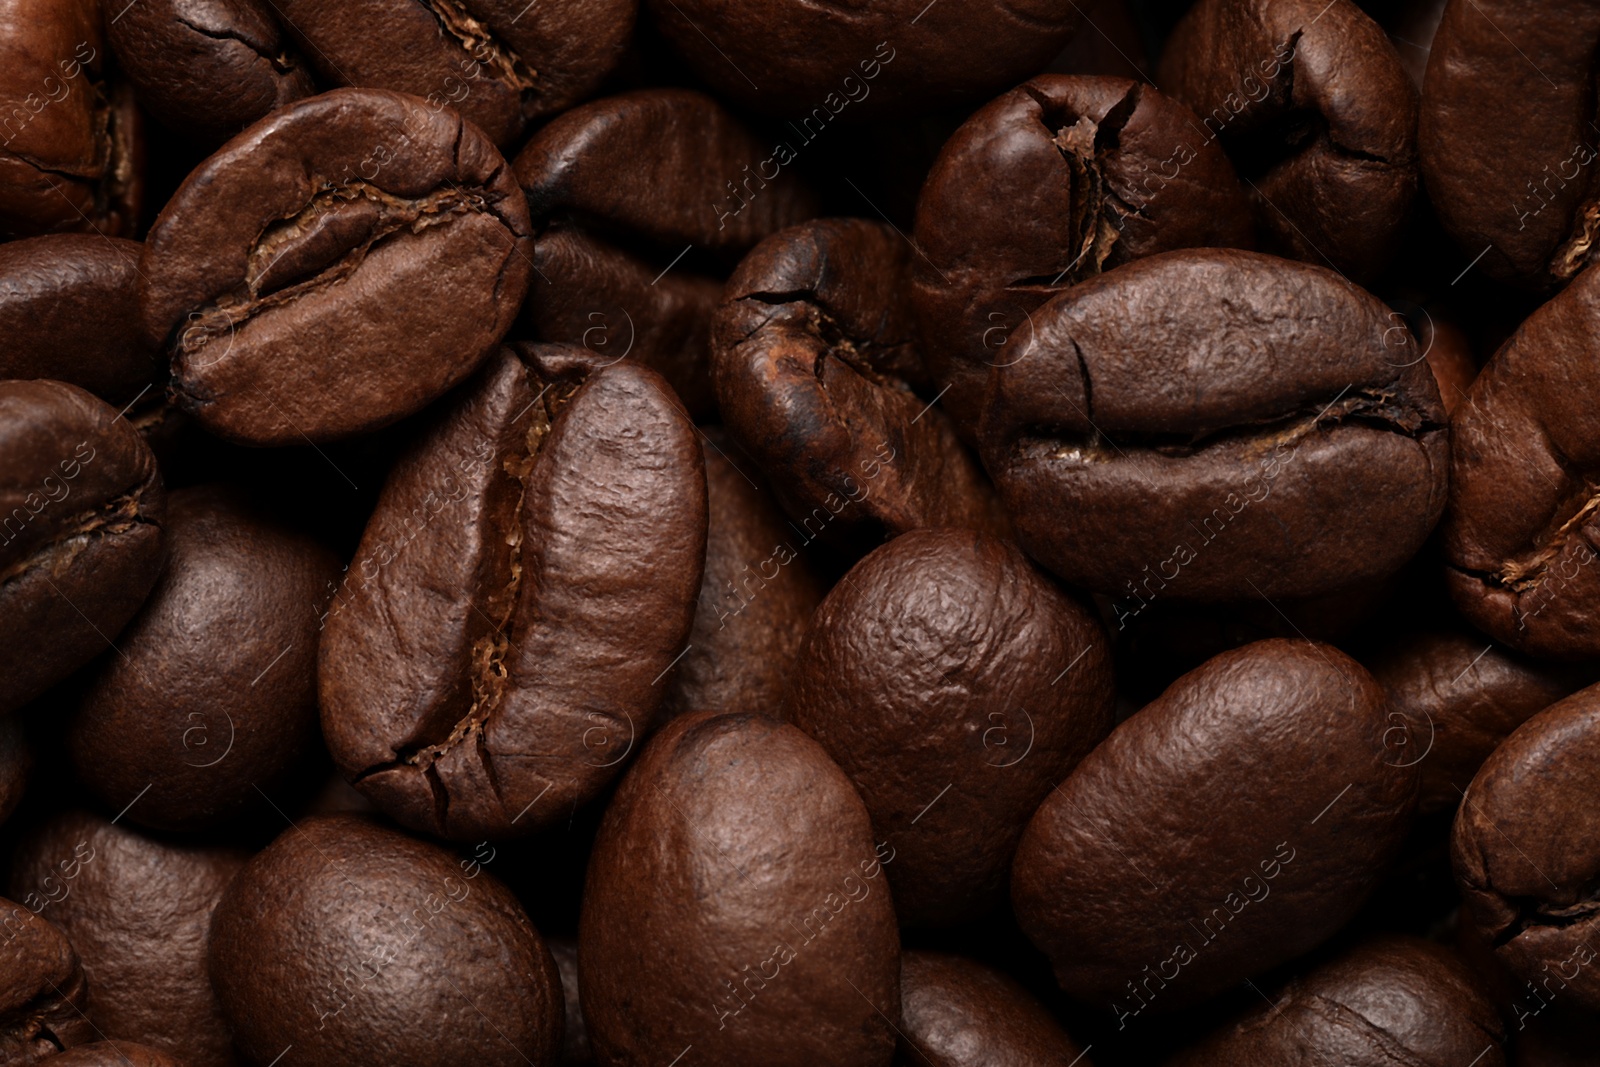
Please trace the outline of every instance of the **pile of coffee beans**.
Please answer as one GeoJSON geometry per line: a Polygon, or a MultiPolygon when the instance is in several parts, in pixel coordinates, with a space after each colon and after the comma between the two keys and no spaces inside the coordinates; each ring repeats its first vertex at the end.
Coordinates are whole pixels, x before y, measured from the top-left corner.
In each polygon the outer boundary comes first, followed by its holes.
{"type": "Polygon", "coordinates": [[[1597,1067],[1600,1033],[1600,1],[1527,0],[0,0],[0,1067],[1597,1067]]]}

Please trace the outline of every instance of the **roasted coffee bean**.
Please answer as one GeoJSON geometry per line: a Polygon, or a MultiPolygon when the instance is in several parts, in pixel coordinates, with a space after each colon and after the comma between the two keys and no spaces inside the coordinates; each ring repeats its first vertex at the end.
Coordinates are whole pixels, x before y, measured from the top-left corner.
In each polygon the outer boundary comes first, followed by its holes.
{"type": "Polygon", "coordinates": [[[573,940],[552,938],[548,943],[559,973],[565,1006],[565,1024],[562,1046],[557,1062],[562,1067],[582,1067],[593,1064],[593,1056],[580,1004],[577,962],[577,946],[573,940]]]}
{"type": "Polygon", "coordinates": [[[1600,885],[1600,816],[1593,803],[1594,784],[1600,771],[1600,687],[1587,687],[1526,721],[1485,761],[1463,797],[1452,834],[1452,860],[1465,902],[1464,915],[1493,947],[1494,956],[1541,1001],[1552,995],[1583,1012],[1600,1012],[1600,913],[1595,886],[1600,885]]]}
{"type": "Polygon", "coordinates": [[[117,643],[119,655],[108,657],[88,686],[68,731],[68,750],[80,777],[112,808],[139,825],[163,829],[193,829],[215,826],[257,801],[258,789],[282,778],[313,750],[317,727],[316,672],[319,621],[340,567],[327,548],[250,510],[237,496],[214,488],[190,488],[170,494],[165,528],[169,559],[161,579],[117,643]]]}
{"type": "Polygon", "coordinates": [[[1591,340],[1600,325],[1600,272],[1590,271],[1532,315],[1486,365],[1452,420],[1450,502],[1443,529],[1451,594],[1464,616],[1496,640],[1536,656],[1578,659],[1600,653],[1600,568],[1592,568],[1600,540],[1600,520],[1589,472],[1600,464],[1593,398],[1600,389],[1600,377],[1592,373],[1591,340]]]}
{"type": "Polygon", "coordinates": [[[946,143],[919,197],[914,237],[923,255],[912,260],[912,294],[929,372],[945,391],[940,399],[962,434],[973,437],[990,368],[1026,358],[1034,339],[1030,316],[1048,297],[1106,269],[1153,253],[1194,246],[1254,247],[1254,227],[1241,184],[1222,149],[1198,131],[1198,120],[1185,106],[1145,85],[1121,78],[1042,75],[980,108],[946,143]]]}
{"type": "Polygon", "coordinates": [[[937,953],[906,951],[901,960],[902,1023],[896,1067],[1035,1067],[1046,1063],[1092,1067],[1083,1050],[1064,1033],[1054,1019],[1016,982],[1000,972],[961,957],[937,953]]]}
{"type": "Polygon", "coordinates": [[[123,1040],[113,1041],[100,1041],[78,1046],[43,1061],[51,1067],[189,1067],[188,1063],[181,1063],[155,1049],[123,1040]]]}
{"type": "Polygon", "coordinates": [[[33,750],[20,717],[13,716],[0,716],[0,825],[9,819],[23,798],[33,766],[33,750]]]}
{"type": "Polygon", "coordinates": [[[1418,187],[1417,145],[1418,93],[1382,29],[1351,0],[1199,0],[1174,30],[1159,65],[1158,85],[1198,113],[1207,139],[1221,142],[1248,184],[1262,237],[1274,250],[1298,260],[1330,266],[1361,281],[1375,276],[1393,253],[1418,187]]]}
{"type": "Polygon", "coordinates": [[[723,291],[715,263],[679,262],[695,247],[713,256],[738,255],[778,229],[816,214],[811,193],[793,171],[765,170],[770,149],[717,102],[700,93],[672,88],[621,93],[571,110],[542,129],[516,157],[515,168],[538,230],[533,256],[538,275],[524,310],[524,325],[541,340],[585,346],[608,363],[628,358],[661,372],[696,417],[709,417],[715,407],[707,350],[710,321],[723,291]]]}
{"type": "Polygon", "coordinates": [[[685,649],[705,555],[707,511],[702,459],[694,428],[660,376],[629,362],[598,369],[590,352],[550,346],[525,349],[528,364],[504,350],[449,403],[394,469],[329,612],[321,647],[320,688],[325,739],[343,774],[404,825],[460,841],[525,834],[564,819],[611,781],[647,731],[666,691],[661,677],[685,649]]]}
{"type": "Polygon", "coordinates": [[[902,923],[942,923],[970,917],[1003,900],[1009,865],[1027,819],[1056,784],[1111,730],[1114,701],[1109,648],[1100,623],[1087,607],[1063,593],[1010,543],[964,530],[914,530],[875,550],[835,586],[814,617],[792,677],[786,716],[825,748],[861,792],[878,838],[887,840],[897,855],[888,876],[902,923]]]}
{"type": "Polygon", "coordinates": [[[120,409],[155,384],[163,369],[161,357],[144,338],[138,312],[138,265],[142,248],[137,242],[97,236],[62,234],[0,244],[0,335],[8,340],[0,352],[0,378],[46,378],[67,382],[93,393],[120,409]]]}
{"type": "Polygon", "coordinates": [[[95,1039],[94,1028],[83,1012],[86,993],[84,976],[77,956],[64,933],[37,914],[35,908],[0,898],[0,1063],[7,1067],[30,1067],[67,1048],[95,1039]]]}
{"type": "Polygon", "coordinates": [[[0,713],[19,707],[110,646],[154,585],[163,563],[162,520],[164,496],[154,457],[136,430],[114,409],[80,389],[57,381],[0,381],[0,547],[0,647],[7,649],[7,667],[0,675],[0,713]]]}
{"type": "Polygon", "coordinates": [[[1400,315],[1326,270],[1247,252],[1193,249],[1141,259],[1074,287],[1034,312],[1035,337],[1027,357],[995,371],[985,405],[982,451],[1026,551],[1071,583],[1120,598],[1114,612],[1121,621],[1157,599],[1216,601],[1310,596],[1346,590],[1386,577],[1417,553],[1444,507],[1448,440],[1436,385],[1400,315]]]}
{"type": "Polygon", "coordinates": [[[207,429],[232,441],[262,445],[319,442],[377,428],[421,408],[464,378],[493,351],[514,318],[526,290],[531,250],[526,206],[499,151],[453,111],[434,112],[413,97],[375,90],[337,90],[277,111],[236,137],[194,171],[168,203],[149,234],[142,264],[144,328],[172,354],[172,398],[207,429]]]}
{"type": "Polygon", "coordinates": [[[556,114],[593,92],[620,59],[632,33],[638,0],[589,0],[582,4],[529,4],[519,0],[355,0],[331,6],[314,0],[276,0],[288,29],[328,83],[393,90],[423,98],[435,115],[448,107],[461,114],[503,148],[518,141],[527,123],[556,114]]]}
{"type": "Polygon", "coordinates": [[[1396,759],[1417,764],[1422,781],[1419,812],[1452,811],[1483,761],[1524,721],[1594,679],[1594,671],[1537,663],[1467,632],[1431,632],[1414,635],[1386,649],[1368,665],[1388,696],[1391,718],[1398,730],[1391,737],[1407,748],[1396,759]]]}
{"type": "Polygon", "coordinates": [[[242,850],[163,842],[85,812],[65,812],[53,817],[26,837],[11,862],[10,893],[57,925],[77,949],[89,989],[85,1011],[98,1033],[150,1045],[190,1067],[228,1067],[238,1062],[208,978],[206,948],[214,907],[249,855],[242,850]]]}
{"type": "Polygon", "coordinates": [[[107,84],[101,8],[97,0],[7,0],[0,4],[0,184],[0,238],[58,231],[90,231],[114,237],[133,234],[141,196],[142,136],[139,112],[126,86],[107,84]]]}
{"type": "Polygon", "coordinates": [[[124,0],[107,24],[107,36],[119,64],[144,105],[157,119],[203,142],[218,143],[275,110],[317,91],[308,65],[287,42],[269,1],[249,0],[124,0]]]}
{"type": "Polygon", "coordinates": [[[875,541],[923,526],[962,526],[999,533],[1005,525],[992,489],[975,460],[959,442],[946,416],[912,387],[924,379],[906,292],[909,249],[889,225],[849,219],[815,221],[773,235],[749,254],[729,281],[713,329],[713,358],[719,403],[729,432],[768,474],[778,498],[808,540],[823,536],[831,542],[875,541]]]}
{"type": "Polygon", "coordinates": [[[1600,183],[1594,163],[1600,150],[1600,134],[1594,129],[1596,48],[1600,41],[1600,8],[1569,0],[1530,5],[1508,0],[1451,0],[1432,40],[1419,131],[1420,161],[1439,220],[1486,275],[1530,288],[1547,289],[1566,284],[1588,265],[1600,215],[1600,183]]]}
{"type": "Polygon", "coordinates": [[[240,1052],[255,1064],[303,1065],[337,1063],[358,1067],[419,1067],[438,1063],[549,1067],[561,1045],[562,1011],[560,980],[549,952],[512,893],[488,870],[496,850],[483,843],[466,858],[357,816],[316,816],[299,822],[251,860],[233,882],[216,909],[209,945],[211,978],[240,1052]]]}
{"type": "Polygon", "coordinates": [[[899,1016],[899,945],[892,902],[880,876],[895,857],[892,847],[874,842],[866,811],[851,784],[817,744],[794,728],[757,714],[706,714],[677,718],[653,738],[609,805],[589,863],[579,935],[581,997],[596,1058],[601,1063],[650,1062],[693,1044],[695,1062],[710,1067],[882,1066],[890,1060],[899,1016]]]}
{"type": "Polygon", "coordinates": [[[648,0],[647,6],[664,36],[687,60],[695,73],[727,98],[751,108],[792,118],[802,147],[819,136],[835,119],[852,121],[869,116],[918,114],[980,100],[1042,69],[1072,36],[1082,17],[1080,7],[1069,0],[1007,0],[998,4],[926,4],[925,0],[903,0],[838,9],[792,0],[730,5],[713,0],[648,0]]]}
{"type": "Polygon", "coordinates": [[[1402,845],[1418,793],[1415,768],[1396,760],[1384,692],[1362,667],[1330,645],[1271,639],[1219,656],[1187,675],[1110,734],[1043,803],[1024,833],[1014,864],[1012,890],[1017,919],[1032,940],[1049,955],[1063,990],[1127,1022],[1145,1012],[1160,1013],[1218,993],[1315,947],[1352,916],[1402,845]]]}
{"type": "Polygon", "coordinates": [[[720,429],[701,430],[707,489],[708,515],[705,564],[687,650],[667,678],[668,692],[661,713],[667,719],[691,711],[774,711],[782,706],[806,626],[825,589],[809,555],[794,545],[796,538],[763,484],[755,481],[761,474],[720,429]]]}
{"type": "Polygon", "coordinates": [[[1291,1063],[1337,1063],[1344,1067],[1391,1067],[1396,1064],[1471,1064],[1475,1067],[1504,1067],[1506,1027],[1465,964],[1447,948],[1418,938],[1389,936],[1365,943],[1295,979],[1270,999],[1168,1062],[1168,1067],[1275,1067],[1291,1063]]]}

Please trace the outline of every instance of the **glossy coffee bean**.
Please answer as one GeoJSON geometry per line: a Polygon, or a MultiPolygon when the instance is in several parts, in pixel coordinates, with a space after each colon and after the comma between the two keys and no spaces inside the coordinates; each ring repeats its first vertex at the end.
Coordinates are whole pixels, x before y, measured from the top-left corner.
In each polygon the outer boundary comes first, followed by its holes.
{"type": "Polygon", "coordinates": [[[1417,553],[1444,507],[1448,454],[1443,409],[1432,377],[1400,315],[1324,269],[1245,252],[1193,249],[1141,259],[1074,287],[1034,312],[1035,340],[1028,356],[996,371],[985,404],[982,452],[1027,552],[1071,583],[1117,598],[1116,616],[1136,614],[1152,601],[1305,597],[1349,589],[1387,577],[1417,553]]]}
{"type": "Polygon", "coordinates": [[[9,819],[23,798],[34,763],[33,747],[28,741],[23,723],[19,717],[12,715],[0,717],[0,825],[9,819]]]}
{"type": "Polygon", "coordinates": [[[19,707],[109,647],[156,581],[163,563],[162,520],[164,496],[154,457],[137,431],[114,409],[80,389],[57,381],[0,381],[0,387],[0,497],[0,645],[8,650],[8,668],[0,674],[0,713],[19,707]]]}
{"type": "Polygon", "coordinates": [[[835,122],[884,115],[913,115],[973,102],[1008,87],[1044,68],[1080,24],[1082,8],[1068,0],[1008,0],[1000,4],[949,3],[932,5],[909,0],[832,10],[795,0],[733,5],[712,0],[648,0],[647,5],[665,37],[719,93],[743,106],[795,119],[799,135],[808,143],[835,122]]]}
{"type": "Polygon", "coordinates": [[[1162,251],[1198,246],[1254,247],[1254,228],[1244,190],[1221,148],[1198,132],[1198,120],[1187,108],[1145,84],[1120,78],[1042,75],[1002,95],[974,113],[944,145],[920,194],[914,238],[923,255],[912,258],[912,294],[929,372],[943,390],[941,404],[967,439],[975,434],[989,368],[1026,358],[1034,337],[1030,316],[1049,296],[1120,264],[1162,251]]]}
{"type": "Polygon", "coordinates": [[[607,363],[628,358],[663,373],[693,415],[709,418],[715,407],[707,355],[708,333],[727,267],[716,262],[742,253],[773,232],[815,214],[813,195],[793,170],[768,169],[770,147],[711,97],[681,89],[655,89],[618,94],[573,109],[545,126],[515,158],[516,177],[526,193],[537,231],[533,254],[536,273],[522,322],[540,340],[585,346],[607,363]]]}
{"type": "Polygon", "coordinates": [[[1389,647],[1367,665],[1387,693],[1397,741],[1402,740],[1412,750],[1396,758],[1416,764],[1422,781],[1419,812],[1452,811],[1483,761],[1523,722],[1593,679],[1595,672],[1532,661],[1469,632],[1430,632],[1412,636],[1389,647]]]}
{"type": "Polygon", "coordinates": [[[193,172],[165,207],[149,234],[141,266],[144,327],[172,355],[172,400],[213,433],[241,443],[261,445],[319,442],[377,428],[418,410],[468,375],[497,345],[521,304],[529,271],[528,221],[524,201],[494,145],[452,111],[434,112],[413,97],[375,90],[340,90],[305,100],[273,113],[235,138],[193,172]]]}
{"type": "Polygon", "coordinates": [[[1600,150],[1600,136],[1591,125],[1600,11],[1588,4],[1567,0],[1531,5],[1502,0],[1454,0],[1445,8],[1428,60],[1419,133],[1422,167],[1438,217],[1468,256],[1483,254],[1476,267],[1491,277],[1540,290],[1567,284],[1591,261],[1600,188],[1595,162],[1600,150]]]}
{"type": "Polygon", "coordinates": [[[874,840],[866,811],[851,784],[817,744],[794,728],[756,714],[695,714],[676,719],[653,738],[608,807],[589,865],[579,934],[581,996],[591,1042],[600,1063],[647,1062],[693,1045],[696,1062],[711,1067],[760,1064],[783,1067],[828,1063],[846,1067],[884,1066],[891,1057],[899,1011],[899,945],[893,907],[882,874],[895,852],[874,840]]]}
{"type": "Polygon", "coordinates": [[[0,378],[49,378],[77,385],[121,409],[147,390],[154,391],[163,368],[159,355],[144,339],[138,312],[138,264],[142,247],[136,242],[98,236],[62,234],[0,244],[0,335],[8,339],[0,354],[0,378]]]}
{"type": "Polygon", "coordinates": [[[327,618],[321,647],[320,686],[324,732],[330,752],[344,775],[397,821],[425,832],[464,841],[524,834],[564,819],[612,780],[647,732],[666,691],[662,677],[687,644],[705,553],[707,496],[696,430],[659,376],[628,361],[591,372],[596,360],[585,350],[535,346],[522,359],[505,349],[445,406],[392,472],[327,618]]]}
{"type": "Polygon", "coordinates": [[[81,811],[57,814],[25,837],[11,861],[10,890],[16,898],[36,907],[69,938],[79,954],[88,987],[86,1013],[99,1033],[151,1046],[190,1067],[228,1067],[238,1062],[208,978],[206,949],[213,909],[248,857],[244,850],[162,841],[81,811]]]}
{"type": "Polygon", "coordinates": [[[1058,981],[1068,994],[1115,1015],[1120,1024],[1202,1000],[1295,957],[1327,938],[1353,915],[1404,841],[1417,795],[1416,771],[1395,760],[1384,692],[1361,666],[1328,644],[1270,639],[1221,655],[1176,681],[1163,695],[1116,728],[1043,803],[1026,829],[1013,867],[1012,900],[1023,931],[1051,958],[1058,981]]]}
{"type": "Polygon", "coordinates": [[[1464,916],[1493,946],[1494,958],[1534,995],[1559,996],[1565,1010],[1600,1011],[1600,909],[1596,908],[1595,887],[1600,878],[1600,817],[1592,803],[1595,779],[1600,770],[1600,688],[1589,687],[1561,701],[1525,722],[1486,760],[1466,792],[1456,818],[1451,845],[1453,863],[1465,902],[1464,916]]]}
{"type": "Polygon", "coordinates": [[[93,232],[113,237],[131,235],[137,222],[141,190],[142,131],[136,104],[125,86],[108,83],[101,8],[97,0],[6,0],[0,7],[0,230],[0,238],[63,231],[93,232]]]}
{"type": "Polygon", "coordinates": [[[95,1030],[83,1012],[86,995],[84,976],[77,956],[63,932],[35,913],[36,909],[0,897],[0,1063],[8,1067],[30,1067],[67,1048],[94,1040],[95,1030]]]}
{"type": "Polygon", "coordinates": [[[933,952],[907,951],[901,959],[902,1022],[896,1067],[1032,1067],[1041,1063],[1093,1067],[1082,1048],[1072,1041],[1045,1009],[1017,983],[1003,973],[961,957],[933,952]]]}
{"type": "Polygon", "coordinates": [[[98,1041],[78,1046],[43,1061],[51,1067],[188,1067],[187,1063],[182,1063],[155,1049],[123,1040],[111,1041],[98,1041]]]}
{"type": "Polygon", "coordinates": [[[1362,281],[1376,275],[1393,253],[1418,187],[1417,144],[1418,94],[1383,30],[1351,0],[1199,0],[1174,30],[1163,53],[1157,81],[1161,88],[1194,109],[1208,138],[1221,142],[1249,184],[1261,235],[1274,250],[1298,260],[1328,266],[1362,281]]]}
{"type": "Polygon", "coordinates": [[[529,4],[524,0],[358,0],[332,6],[309,0],[277,0],[287,28],[328,83],[391,90],[423,98],[435,114],[448,107],[482,129],[495,143],[507,147],[518,140],[529,122],[556,114],[593,92],[619,60],[632,32],[638,0],[592,0],[583,4],[529,4]]]}
{"type": "Polygon", "coordinates": [[[877,836],[893,846],[897,859],[887,873],[902,923],[942,923],[969,917],[1002,901],[1010,862],[1027,819],[1051,790],[1111,729],[1114,699],[1109,647],[1097,617],[1040,573],[1012,543],[957,529],[907,532],[867,556],[837,584],[814,616],[792,678],[785,715],[826,749],[861,792],[877,836]]]}
{"type": "Polygon", "coordinates": [[[170,496],[165,530],[169,559],[161,579],[118,642],[119,656],[108,657],[90,682],[69,728],[67,747],[80,777],[112,808],[136,824],[163,829],[198,829],[221,823],[257,801],[259,788],[277,781],[306,757],[315,744],[318,625],[339,565],[332,553],[320,544],[252,511],[237,494],[208,487],[179,490],[170,496]]]}
{"type": "Polygon", "coordinates": [[[1476,1067],[1504,1067],[1506,1027],[1464,962],[1445,947],[1413,937],[1388,936],[1367,942],[1290,981],[1287,987],[1167,1063],[1169,1067],[1274,1067],[1289,1063],[1337,1063],[1345,1067],[1390,1067],[1395,1064],[1472,1064],[1476,1067]]]}
{"type": "Polygon", "coordinates": [[[712,350],[718,399],[728,430],[768,474],[779,500],[807,538],[872,542],[920,527],[957,525],[998,533],[1005,526],[992,490],[977,463],[958,440],[947,417],[913,388],[924,379],[905,288],[910,250],[890,226],[858,220],[819,220],[773,235],[749,254],[729,281],[713,330],[712,350]]]}
{"type": "Polygon", "coordinates": [[[734,712],[775,711],[782,706],[807,624],[825,589],[815,565],[774,502],[753,462],[735,447],[719,427],[700,431],[706,477],[708,512],[705,564],[687,650],[664,682],[669,688],[661,713],[665,719],[693,711],[734,712]]]}
{"type": "Polygon", "coordinates": [[[1590,373],[1589,340],[1600,325],[1600,272],[1589,271],[1529,318],[1486,365],[1452,420],[1450,502],[1443,529],[1451,596],[1470,622],[1498,641],[1536,656],[1577,659],[1600,653],[1600,568],[1592,568],[1600,538],[1589,471],[1600,464],[1592,397],[1600,388],[1600,376],[1590,373]]]}
{"type": "Polygon", "coordinates": [[[287,41],[271,4],[260,0],[127,0],[107,23],[107,39],[142,104],[163,123],[214,145],[275,110],[316,92],[308,64],[287,41]]]}

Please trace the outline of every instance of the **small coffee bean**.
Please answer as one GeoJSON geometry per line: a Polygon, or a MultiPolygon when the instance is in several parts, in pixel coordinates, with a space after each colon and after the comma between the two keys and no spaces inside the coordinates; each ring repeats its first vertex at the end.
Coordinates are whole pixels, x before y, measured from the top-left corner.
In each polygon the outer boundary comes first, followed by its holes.
{"type": "Polygon", "coordinates": [[[1093,1067],[1080,1046],[1072,1041],[1045,1009],[1028,992],[1003,973],[961,957],[933,952],[907,951],[901,959],[902,1024],[897,1065],[935,1067],[1033,1067],[1044,1063],[1093,1067]]]}

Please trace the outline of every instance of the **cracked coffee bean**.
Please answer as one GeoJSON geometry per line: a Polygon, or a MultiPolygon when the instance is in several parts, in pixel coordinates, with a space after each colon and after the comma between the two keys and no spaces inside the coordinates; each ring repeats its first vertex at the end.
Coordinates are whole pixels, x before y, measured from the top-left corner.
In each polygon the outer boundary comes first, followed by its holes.
{"type": "Polygon", "coordinates": [[[1114,699],[1109,647],[1098,619],[1082,604],[1062,592],[1010,543],[966,530],[914,530],[879,548],[854,567],[817,609],[791,680],[785,716],[825,748],[861,792],[877,836],[893,846],[897,860],[887,872],[902,924],[950,923],[986,912],[1003,899],[1007,873],[1026,820],[1056,784],[1111,730],[1114,699]]]}
{"type": "Polygon", "coordinates": [[[93,1040],[97,1035],[83,1011],[86,993],[84,977],[76,953],[61,931],[29,908],[0,897],[0,1065],[7,1067],[30,1067],[67,1048],[93,1040]]]}
{"type": "Polygon", "coordinates": [[[504,148],[519,140],[528,123],[560,113],[591,93],[618,63],[632,35],[638,0],[586,0],[581,4],[529,3],[523,0],[353,0],[331,5],[315,0],[277,0],[286,28],[329,84],[400,91],[422,99],[437,117],[446,108],[456,111],[504,148]]]}
{"type": "Polygon", "coordinates": [[[1287,987],[1195,1046],[1167,1062],[1167,1067],[1276,1067],[1291,1063],[1336,1063],[1344,1067],[1393,1067],[1398,1064],[1505,1066],[1506,1026],[1466,965],[1450,949],[1418,938],[1389,936],[1370,941],[1290,981],[1287,987]]]}
{"type": "Polygon", "coordinates": [[[123,1040],[113,1041],[100,1041],[78,1046],[43,1061],[51,1067],[192,1067],[187,1062],[181,1063],[155,1049],[123,1040]]]}
{"type": "Polygon", "coordinates": [[[1376,276],[1394,253],[1418,186],[1417,146],[1418,94],[1383,30],[1349,0],[1198,0],[1172,33],[1160,63],[1157,84],[1197,113],[1207,139],[1220,140],[1249,186],[1262,241],[1293,259],[1327,266],[1363,282],[1376,276]]]}
{"type": "Polygon", "coordinates": [[[1451,596],[1470,622],[1500,642],[1535,656],[1574,660],[1600,654],[1600,568],[1593,567],[1600,538],[1592,471],[1600,464],[1594,400],[1600,380],[1592,371],[1591,339],[1600,328],[1600,272],[1589,271],[1527,319],[1484,368],[1452,420],[1450,502],[1443,529],[1451,596]]]}
{"type": "Polygon", "coordinates": [[[961,957],[933,952],[907,951],[901,959],[902,1022],[896,1067],[1036,1067],[1047,1063],[1075,1067],[1094,1067],[1083,1049],[1071,1040],[1052,1017],[1025,989],[1002,972],[961,957]]]}
{"type": "Polygon", "coordinates": [[[912,294],[929,373],[944,392],[940,401],[963,436],[975,437],[984,388],[991,368],[1026,358],[1035,337],[1030,315],[1053,294],[1120,264],[1158,252],[1196,246],[1254,247],[1254,228],[1241,185],[1221,148],[1197,132],[1197,119],[1186,107],[1147,86],[1121,78],[1044,75],[1002,95],[975,113],[944,145],[918,200],[915,240],[923,254],[912,261],[912,294]]]}
{"type": "Polygon", "coordinates": [[[891,846],[875,843],[866,810],[851,784],[816,743],[793,727],[757,714],[681,716],[655,735],[609,805],[589,862],[579,933],[581,999],[598,1063],[646,1063],[692,1043],[696,1063],[711,1067],[808,1067],[820,1063],[848,1067],[880,1067],[890,1059],[899,1017],[900,950],[893,905],[881,875],[896,855],[891,846]]]}
{"type": "Polygon", "coordinates": [[[515,897],[488,869],[495,849],[482,844],[467,858],[359,816],[343,815],[303,819],[253,858],[228,888],[215,912],[209,946],[212,981],[238,1048],[251,1063],[296,1067],[336,1063],[354,1067],[422,1067],[446,1063],[504,1067],[550,1067],[563,1037],[561,989],[555,962],[515,897]]]}
{"type": "Polygon", "coordinates": [[[526,205],[502,156],[482,134],[451,111],[435,113],[413,97],[375,90],[337,90],[272,113],[200,165],[166,205],[149,234],[142,263],[144,326],[172,356],[172,400],[209,431],[240,444],[275,445],[320,442],[376,429],[422,408],[469,374],[498,346],[526,292],[530,248],[526,205]]]}
{"type": "Polygon", "coordinates": [[[139,433],[112,408],[79,388],[56,381],[0,381],[0,480],[0,646],[8,651],[7,669],[0,673],[0,714],[18,708],[107,649],[155,584],[163,563],[162,520],[165,497],[155,459],[139,433]]]}
{"type": "Polygon", "coordinates": [[[444,409],[394,469],[328,615],[321,648],[320,685],[324,733],[334,761],[358,788],[401,824],[455,840],[509,837],[551,825],[603,790],[647,734],[666,690],[661,678],[686,648],[705,557],[707,506],[700,446],[692,424],[660,376],[631,362],[602,367],[588,350],[532,345],[520,356],[504,349],[444,409]]]}
{"type": "Polygon", "coordinates": [[[1067,581],[1117,598],[1118,630],[1156,599],[1215,601],[1311,596],[1347,590],[1390,576],[1419,551],[1445,506],[1448,441],[1437,387],[1400,316],[1327,270],[1246,252],[1192,249],[1139,260],[1071,288],[1034,313],[1036,338],[1028,356],[996,371],[984,404],[983,454],[1026,551],[1067,581]]]}
{"type": "Polygon", "coordinates": [[[207,972],[207,942],[214,906],[249,856],[244,850],[157,840],[85,812],[63,812],[25,836],[11,860],[10,891],[27,906],[40,908],[69,938],[79,954],[89,990],[84,1011],[99,1033],[151,1046],[192,1067],[231,1067],[238,1063],[207,972]]]}
{"type": "Polygon", "coordinates": [[[214,145],[275,110],[316,92],[315,82],[304,60],[288,44],[270,4],[249,0],[136,0],[107,5],[121,8],[107,24],[107,36],[119,64],[149,113],[174,129],[214,145]]]}
{"type": "Polygon", "coordinates": [[[187,831],[219,825],[257,802],[258,790],[280,781],[314,750],[317,729],[316,668],[319,620],[340,566],[329,549],[253,511],[235,493],[209,487],[178,490],[169,496],[165,526],[168,561],[161,579],[116,644],[120,655],[108,657],[89,681],[67,731],[67,749],[80,778],[114,810],[127,809],[126,818],[140,826],[187,831]]]}
{"type": "Polygon", "coordinates": [[[716,410],[707,350],[711,318],[722,296],[722,279],[731,265],[717,261],[746,251],[769,234],[816,214],[811,192],[794,173],[764,172],[770,148],[721,105],[704,94],[678,89],[650,89],[608,97],[571,110],[542,129],[515,158],[515,171],[527,198],[537,231],[533,254],[537,277],[524,310],[523,323],[539,340],[584,346],[609,363],[628,358],[661,372],[696,418],[708,417],[716,410]]]}
{"type": "Polygon", "coordinates": [[[1456,818],[1451,843],[1452,860],[1464,900],[1464,921],[1470,921],[1519,984],[1517,998],[1526,990],[1541,999],[1560,998],[1566,1008],[1600,1013],[1600,815],[1593,804],[1595,780],[1600,774],[1600,687],[1590,687],[1562,700],[1527,721],[1488,757],[1467,789],[1456,818]]]}
{"type": "Polygon", "coordinates": [[[1061,989],[1128,1024],[1140,1015],[1168,1012],[1222,992],[1314,948],[1349,921],[1399,850],[1409,828],[1417,794],[1417,773],[1391,749],[1385,693],[1363,668],[1331,645],[1269,639],[1220,655],[1183,677],[1111,733],[1046,799],[1027,826],[1012,870],[1012,896],[1017,919],[1032,941],[1050,957],[1061,989]]]}
{"type": "Polygon", "coordinates": [[[947,416],[914,390],[924,376],[906,293],[909,248],[890,226],[859,220],[816,220],[771,236],[748,255],[730,279],[713,328],[712,353],[719,404],[729,432],[760,463],[802,537],[840,543],[878,541],[922,526],[960,526],[1000,534],[1006,523],[988,480],[956,436],[947,416]]]}

